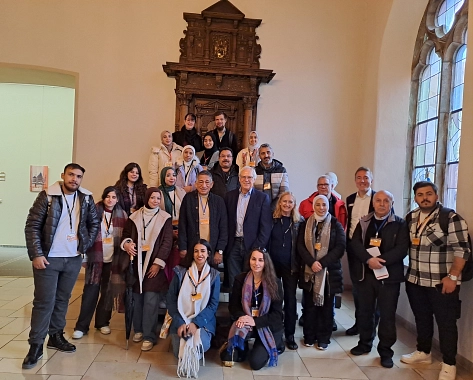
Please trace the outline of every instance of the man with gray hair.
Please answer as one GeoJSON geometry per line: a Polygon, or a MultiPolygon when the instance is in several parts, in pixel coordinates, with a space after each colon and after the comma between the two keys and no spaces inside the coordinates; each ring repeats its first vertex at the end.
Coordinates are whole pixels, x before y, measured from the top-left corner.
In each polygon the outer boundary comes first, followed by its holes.
{"type": "Polygon", "coordinates": [[[262,249],[266,247],[270,237],[272,225],[272,214],[270,208],[270,201],[268,195],[254,188],[254,184],[256,177],[255,171],[252,167],[246,166],[241,169],[239,174],[240,188],[228,192],[225,196],[225,204],[227,209],[228,221],[228,242],[225,254],[227,256],[230,292],[232,288],[235,276],[242,272],[248,265],[248,255],[252,248],[258,247],[262,249]]]}
{"type": "Polygon", "coordinates": [[[376,305],[378,305],[380,312],[378,331],[379,342],[377,348],[379,354],[381,358],[381,365],[386,368],[393,368],[392,358],[394,353],[391,347],[397,340],[395,318],[400,290],[400,285],[404,280],[404,270],[403,259],[407,255],[409,246],[409,233],[406,221],[393,213],[394,196],[388,191],[382,190],[375,193],[373,197],[373,205],[374,211],[361,218],[355,230],[350,243],[350,249],[354,257],[352,277],[357,284],[359,294],[358,327],[360,335],[358,345],[351,349],[350,353],[357,356],[370,353],[375,335],[374,325],[376,305]]]}
{"type": "Polygon", "coordinates": [[[259,147],[259,155],[260,161],[255,169],[257,176],[255,183],[255,188],[269,195],[271,203],[271,210],[274,211],[280,194],[289,191],[289,184],[287,172],[282,163],[274,158],[274,153],[272,148],[269,144],[265,143],[259,147]]]}

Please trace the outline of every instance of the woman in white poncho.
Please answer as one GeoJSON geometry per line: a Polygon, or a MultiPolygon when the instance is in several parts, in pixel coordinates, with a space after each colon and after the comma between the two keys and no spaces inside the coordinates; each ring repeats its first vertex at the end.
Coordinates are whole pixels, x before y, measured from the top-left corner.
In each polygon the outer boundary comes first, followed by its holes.
{"type": "Polygon", "coordinates": [[[173,318],[169,331],[171,335],[174,355],[178,357],[177,375],[181,377],[197,377],[199,368],[199,361],[210,347],[211,338],[215,334],[216,324],[216,313],[219,302],[220,284],[219,272],[209,265],[211,258],[211,245],[205,240],[201,238],[194,248],[193,252],[188,252],[182,263],[174,268],[175,274],[171,283],[167,297],[168,314],[173,318]]]}

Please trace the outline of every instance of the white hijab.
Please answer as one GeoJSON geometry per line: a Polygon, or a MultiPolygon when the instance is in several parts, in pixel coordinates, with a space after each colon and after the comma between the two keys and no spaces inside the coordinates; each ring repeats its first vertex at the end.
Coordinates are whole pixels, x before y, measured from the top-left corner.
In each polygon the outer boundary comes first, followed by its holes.
{"type": "Polygon", "coordinates": [[[318,223],[324,221],[329,213],[329,202],[328,198],[324,195],[319,194],[314,198],[313,203],[314,217],[318,223]],[[315,208],[316,201],[320,199],[322,200],[326,203],[327,207],[326,213],[322,216],[320,216],[316,213],[315,208]]]}

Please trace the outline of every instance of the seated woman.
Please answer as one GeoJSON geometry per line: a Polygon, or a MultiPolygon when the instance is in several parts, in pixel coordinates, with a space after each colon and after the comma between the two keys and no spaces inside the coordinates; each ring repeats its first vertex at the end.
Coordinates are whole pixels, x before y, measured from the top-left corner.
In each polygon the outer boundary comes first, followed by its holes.
{"type": "Polygon", "coordinates": [[[297,250],[301,260],[301,267],[299,271],[299,287],[303,289],[304,305],[304,322],[303,329],[305,346],[312,347],[317,342],[317,349],[325,351],[330,343],[333,325],[333,305],[335,293],[343,293],[341,261],[345,249],[346,239],[343,227],[334,216],[329,214],[329,201],[325,195],[317,195],[313,201],[314,214],[305,222],[301,224],[298,235],[297,250]]]}
{"type": "Polygon", "coordinates": [[[140,208],[144,205],[144,198],[147,187],[143,182],[142,172],[140,166],[136,163],[132,162],[132,163],[127,164],[121,173],[119,179],[114,186],[119,191],[119,205],[126,212],[128,216],[140,208]]]}
{"type": "Polygon", "coordinates": [[[196,156],[200,159],[200,163],[204,170],[210,170],[219,160],[219,150],[216,143],[216,138],[214,132],[208,132],[204,135],[203,139],[204,151],[197,152],[196,156]]]}
{"type": "Polygon", "coordinates": [[[206,240],[200,239],[198,243],[194,246],[194,250],[188,252],[181,265],[174,268],[175,275],[171,283],[167,298],[168,312],[172,319],[170,330],[174,355],[179,358],[177,373],[179,377],[197,377],[199,369],[199,361],[210,347],[210,343],[216,329],[216,312],[219,304],[220,282],[219,272],[215,269],[210,267],[211,253],[211,246],[206,240]]]}
{"type": "Polygon", "coordinates": [[[174,275],[173,268],[180,263],[181,259],[177,245],[178,231],[178,223],[180,212],[181,203],[186,193],[182,188],[176,185],[176,174],[174,168],[166,166],[162,169],[160,175],[160,184],[159,188],[162,192],[163,196],[161,200],[160,208],[164,210],[171,215],[173,227],[173,244],[171,252],[166,263],[165,272],[167,278],[170,283],[174,275]]]}
{"type": "Polygon", "coordinates": [[[177,177],[176,185],[184,189],[187,193],[195,190],[195,183],[197,179],[197,174],[202,171],[202,167],[199,162],[199,159],[195,155],[195,150],[193,146],[188,145],[183,148],[182,157],[178,158],[174,165],[176,171],[177,177]]]}
{"type": "Polygon", "coordinates": [[[245,360],[248,353],[250,367],[254,370],[259,370],[269,362],[268,366],[277,366],[278,356],[284,349],[282,338],[284,329],[282,308],[283,294],[281,283],[276,277],[273,264],[266,250],[258,248],[252,251],[249,258],[250,272],[242,273],[235,277],[233,288],[229,304],[229,311],[234,321],[230,329],[227,348],[221,352],[220,356],[224,364],[245,360]],[[254,337],[255,341],[252,349],[249,353],[247,340],[254,337]],[[277,347],[283,347],[279,353],[277,347]]]}
{"type": "Polygon", "coordinates": [[[171,217],[167,212],[159,208],[162,195],[158,188],[151,187],[147,189],[144,201],[146,205],[134,212],[128,219],[123,232],[121,247],[128,255],[121,254],[120,268],[128,268],[123,262],[131,259],[136,280],[133,286],[134,314],[133,313],[134,342],[139,342],[143,340],[141,350],[146,351],[151,350],[157,340],[156,331],[158,319],[158,305],[160,293],[167,292],[168,284],[163,268],[170,253],[173,239],[171,217]]]}
{"type": "Polygon", "coordinates": [[[114,187],[109,186],[104,189],[101,200],[96,205],[98,217],[102,219],[101,227],[94,243],[87,253],[87,262],[82,263],[86,267],[85,278],[85,283],[82,297],[80,313],[72,337],[74,339],[81,339],[88,331],[94,313],[95,311],[95,328],[100,330],[102,334],[110,334],[110,329],[109,325],[112,312],[112,303],[108,292],[111,275],[112,263],[118,262],[120,251],[120,246],[123,229],[128,218],[126,212],[117,204],[118,200],[118,192],[114,187]],[[99,299],[100,292],[100,301],[96,304],[99,299]]]}

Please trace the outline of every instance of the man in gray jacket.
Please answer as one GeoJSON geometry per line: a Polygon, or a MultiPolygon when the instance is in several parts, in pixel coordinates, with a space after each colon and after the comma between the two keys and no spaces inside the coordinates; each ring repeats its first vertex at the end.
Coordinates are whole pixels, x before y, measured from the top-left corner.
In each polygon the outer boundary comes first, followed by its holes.
{"type": "Polygon", "coordinates": [[[29,257],[32,261],[35,287],[29,339],[30,349],[21,366],[25,369],[33,368],[43,356],[43,345],[45,337],[49,332],[48,348],[68,353],[75,352],[76,348],[63,337],[69,299],[80,270],[82,262],[82,257],[95,240],[100,224],[92,196],[89,191],[80,187],[85,169],[76,163],[66,165],[61,175],[62,181],[57,182],[39,194],[29,212],[25,228],[26,243],[29,257]]]}

